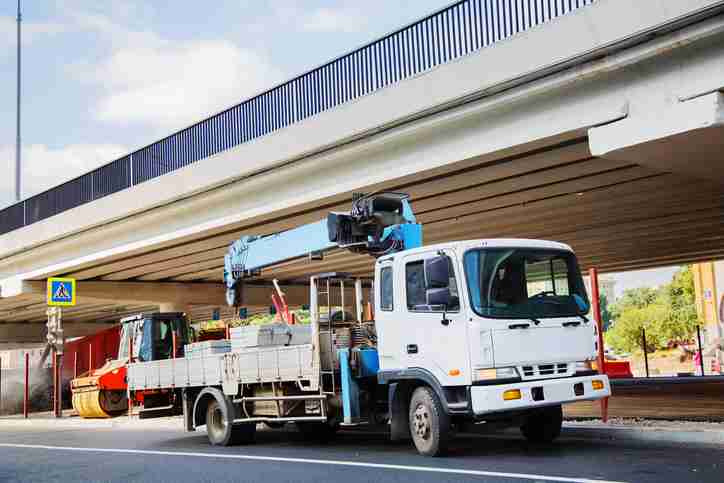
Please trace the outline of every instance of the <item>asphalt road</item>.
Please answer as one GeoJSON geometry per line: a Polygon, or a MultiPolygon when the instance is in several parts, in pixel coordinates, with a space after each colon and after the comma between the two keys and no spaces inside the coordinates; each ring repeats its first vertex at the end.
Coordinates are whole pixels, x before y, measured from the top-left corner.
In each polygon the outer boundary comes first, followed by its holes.
{"type": "Polygon", "coordinates": [[[343,430],[333,444],[306,443],[292,430],[259,430],[255,445],[223,448],[209,446],[204,433],[185,433],[173,427],[127,427],[85,428],[81,426],[55,428],[49,425],[0,425],[0,482],[102,481],[123,482],[183,482],[192,481],[225,482],[352,482],[479,482],[616,481],[637,483],[654,482],[724,482],[724,447],[675,443],[666,441],[634,441],[596,433],[587,437],[579,432],[569,431],[552,447],[531,446],[515,433],[493,436],[459,435],[447,458],[423,458],[407,444],[389,444],[383,434],[343,430]]]}

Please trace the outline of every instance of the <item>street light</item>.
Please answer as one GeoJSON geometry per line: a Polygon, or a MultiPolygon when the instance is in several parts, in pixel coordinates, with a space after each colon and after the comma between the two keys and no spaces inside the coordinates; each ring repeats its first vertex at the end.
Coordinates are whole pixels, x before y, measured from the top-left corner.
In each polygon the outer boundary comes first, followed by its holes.
{"type": "Polygon", "coordinates": [[[21,0],[18,0],[17,5],[17,95],[16,118],[16,163],[15,170],[16,174],[15,187],[15,193],[16,201],[20,201],[21,197],[21,25],[22,21],[21,6],[21,0]]]}

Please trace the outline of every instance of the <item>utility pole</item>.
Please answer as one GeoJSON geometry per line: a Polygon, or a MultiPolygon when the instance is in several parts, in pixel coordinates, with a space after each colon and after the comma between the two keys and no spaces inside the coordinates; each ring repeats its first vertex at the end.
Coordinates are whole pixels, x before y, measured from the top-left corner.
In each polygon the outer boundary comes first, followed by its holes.
{"type": "Polygon", "coordinates": [[[17,79],[16,134],[16,176],[15,191],[16,201],[21,201],[21,25],[22,21],[21,6],[21,0],[18,0],[17,9],[17,79]]]}

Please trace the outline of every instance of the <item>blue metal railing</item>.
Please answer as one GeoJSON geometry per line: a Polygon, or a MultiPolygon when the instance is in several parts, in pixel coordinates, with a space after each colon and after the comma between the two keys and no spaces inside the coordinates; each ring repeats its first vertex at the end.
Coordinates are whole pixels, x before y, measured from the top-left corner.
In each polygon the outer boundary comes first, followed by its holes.
{"type": "Polygon", "coordinates": [[[463,0],[243,102],[97,169],[0,211],[0,234],[6,233],[175,170],[230,148],[265,135],[485,47],[592,3],[597,0],[463,0]]]}

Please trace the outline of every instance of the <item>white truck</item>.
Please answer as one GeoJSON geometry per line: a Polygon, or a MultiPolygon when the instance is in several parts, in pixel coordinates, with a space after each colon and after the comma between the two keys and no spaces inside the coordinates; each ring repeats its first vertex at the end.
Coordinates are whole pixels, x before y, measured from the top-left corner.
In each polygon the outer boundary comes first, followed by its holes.
{"type": "MultiPolygon", "coordinates": [[[[590,307],[575,255],[569,246],[554,242],[517,239],[475,240],[420,246],[420,233],[402,231],[393,248],[378,251],[373,280],[355,279],[339,272],[310,277],[310,337],[299,343],[232,348],[230,352],[131,364],[127,367],[129,391],[163,389],[178,391],[187,431],[205,426],[211,444],[252,443],[258,422],[274,426],[294,422],[303,434],[317,438],[329,438],[340,426],[381,425],[388,428],[392,440],[411,439],[421,455],[444,455],[455,427],[473,422],[494,421],[519,426],[528,440],[548,443],[560,435],[563,404],[610,396],[608,377],[591,369],[596,353],[595,324],[587,317],[590,307]],[[365,303],[373,303],[374,320],[365,320],[365,303]]],[[[227,264],[228,273],[234,272],[230,290],[245,276],[260,272],[227,264]]],[[[338,220],[331,220],[329,239],[335,239],[338,220]]],[[[386,236],[376,227],[375,248],[386,236]]],[[[337,241],[337,246],[360,246],[337,241]]],[[[245,261],[254,257],[247,249],[245,261]]],[[[247,247],[260,240],[246,240],[247,247]]]]}

